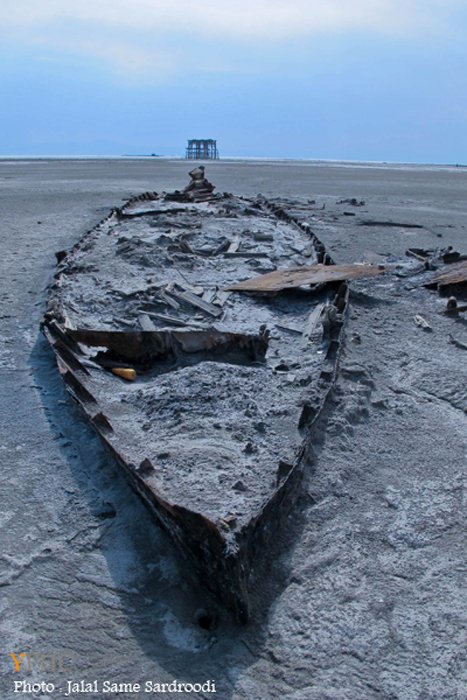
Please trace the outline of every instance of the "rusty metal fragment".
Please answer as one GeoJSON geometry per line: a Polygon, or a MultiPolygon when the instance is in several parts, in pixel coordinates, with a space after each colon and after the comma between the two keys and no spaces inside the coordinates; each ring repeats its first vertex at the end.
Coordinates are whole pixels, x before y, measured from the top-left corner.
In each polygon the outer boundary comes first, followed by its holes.
{"type": "Polygon", "coordinates": [[[438,287],[442,288],[452,286],[467,284],[467,260],[460,261],[462,262],[455,263],[433,275],[425,285],[427,287],[438,287]]]}
{"type": "Polygon", "coordinates": [[[271,292],[277,292],[287,289],[297,288],[303,286],[323,283],[345,281],[361,278],[377,276],[384,270],[374,266],[364,264],[334,265],[316,264],[316,265],[296,267],[281,269],[237,283],[226,288],[230,291],[271,292]]]}

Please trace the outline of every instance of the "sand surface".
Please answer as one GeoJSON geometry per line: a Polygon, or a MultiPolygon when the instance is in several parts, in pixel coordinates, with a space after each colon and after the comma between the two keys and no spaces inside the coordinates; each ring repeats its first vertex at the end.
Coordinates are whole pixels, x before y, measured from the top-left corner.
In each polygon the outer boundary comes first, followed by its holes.
{"type": "MultiPolygon", "coordinates": [[[[211,603],[192,582],[168,539],[156,526],[63,390],[51,353],[38,329],[55,264],[54,251],[68,249],[113,207],[140,191],[182,188],[186,182],[186,162],[154,161],[0,161],[2,253],[0,330],[0,454],[2,458],[0,597],[2,648],[0,694],[6,700],[14,699],[13,681],[22,678],[55,682],[56,690],[35,697],[63,698],[68,680],[155,681],[216,682],[217,695],[197,695],[232,700],[465,700],[465,583],[462,577],[463,514],[462,491],[467,449],[466,352],[448,342],[449,333],[467,343],[467,323],[440,315],[445,302],[409,277],[355,282],[345,352],[334,402],[313,467],[290,521],[290,528],[270,554],[269,574],[252,591],[257,613],[248,628],[238,628],[222,613],[215,630],[205,631],[193,621],[199,608],[211,609],[211,603]],[[9,652],[28,653],[32,672],[16,673],[9,652]],[[434,328],[425,333],[412,320],[420,312],[434,328]],[[49,668],[60,656],[66,656],[66,670],[49,668]]],[[[395,260],[408,246],[431,247],[451,245],[467,253],[467,172],[462,169],[381,167],[219,161],[208,166],[208,177],[222,191],[311,200],[309,221],[337,262],[356,262],[371,253],[395,260]],[[422,228],[360,225],[369,220],[418,225],[422,228]],[[355,197],[364,207],[336,202],[355,197]]],[[[73,697],[151,697],[146,695],[84,693],[73,697]]]]}

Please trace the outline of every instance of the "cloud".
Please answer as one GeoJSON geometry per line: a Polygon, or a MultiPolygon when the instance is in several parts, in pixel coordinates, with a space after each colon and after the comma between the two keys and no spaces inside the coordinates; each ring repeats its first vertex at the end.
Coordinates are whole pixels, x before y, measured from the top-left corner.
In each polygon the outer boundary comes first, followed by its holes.
{"type": "Polygon", "coordinates": [[[2,0],[0,18],[3,25],[42,25],[57,20],[75,20],[131,28],[177,31],[234,38],[279,39],[308,35],[318,32],[357,28],[388,32],[397,32],[423,25],[435,25],[449,17],[449,13],[462,6],[461,0],[351,0],[288,0],[235,0],[235,2],[222,0],[137,0],[80,0],[71,3],[58,0],[2,0]]]}
{"type": "MultiPolygon", "coordinates": [[[[118,73],[143,74],[149,71],[170,74],[183,67],[190,55],[190,44],[206,41],[248,44],[285,42],[321,34],[350,31],[374,32],[398,36],[416,36],[428,32],[439,32],[453,24],[455,11],[463,6],[461,0],[344,0],[176,0],[78,0],[2,0],[0,7],[0,31],[25,43],[48,45],[52,48],[92,57],[111,65],[118,73]],[[174,50],[177,36],[180,50],[174,50]]],[[[201,66],[200,57],[191,49],[193,60],[201,66]]]]}
{"type": "Polygon", "coordinates": [[[145,77],[152,83],[163,82],[179,72],[182,63],[182,59],[176,50],[169,51],[141,46],[136,42],[117,40],[100,40],[87,36],[81,36],[75,32],[71,37],[65,38],[61,36],[47,37],[35,36],[30,42],[41,49],[41,60],[49,60],[58,61],[60,56],[65,56],[89,59],[113,70],[122,81],[133,83],[145,77]],[[53,50],[53,56],[47,55],[47,49],[53,50]]]}

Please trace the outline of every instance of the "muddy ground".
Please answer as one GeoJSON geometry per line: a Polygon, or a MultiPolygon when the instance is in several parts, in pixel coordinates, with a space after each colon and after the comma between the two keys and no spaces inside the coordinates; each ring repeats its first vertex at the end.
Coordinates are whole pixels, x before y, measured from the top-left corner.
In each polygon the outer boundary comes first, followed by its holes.
{"type": "MultiPolygon", "coordinates": [[[[155,682],[215,680],[217,694],[196,695],[231,700],[463,700],[467,697],[465,671],[465,584],[462,578],[462,472],[466,464],[467,352],[448,342],[449,333],[467,343],[467,322],[442,316],[443,300],[418,285],[419,279],[389,276],[355,283],[339,382],[302,495],[290,518],[290,527],[269,554],[267,573],[253,592],[256,613],[249,627],[239,628],[222,613],[215,630],[203,630],[195,621],[197,610],[212,606],[190,578],[167,537],[156,526],[65,393],[39,326],[57,250],[68,248],[112,208],[139,191],[181,188],[186,182],[187,163],[171,161],[4,161],[0,161],[0,197],[2,234],[0,336],[0,454],[2,461],[0,584],[0,696],[6,700],[18,697],[63,698],[69,681],[155,682]],[[16,679],[54,682],[54,692],[15,694],[13,683],[16,679]],[[434,328],[428,333],[414,323],[413,315],[420,312],[434,328]],[[10,652],[28,654],[17,673],[10,652]],[[65,669],[53,668],[64,657],[65,669]]],[[[262,194],[310,201],[310,222],[337,262],[354,262],[374,252],[394,261],[408,246],[431,247],[451,245],[467,253],[466,170],[220,161],[209,166],[208,175],[219,189],[247,195],[262,194]],[[417,224],[423,228],[359,225],[364,220],[417,224]],[[366,201],[363,207],[337,201],[353,198],[366,201]]],[[[152,697],[143,693],[73,694],[82,698],[152,697]]],[[[164,697],[186,697],[181,693],[168,693],[164,697]]]]}

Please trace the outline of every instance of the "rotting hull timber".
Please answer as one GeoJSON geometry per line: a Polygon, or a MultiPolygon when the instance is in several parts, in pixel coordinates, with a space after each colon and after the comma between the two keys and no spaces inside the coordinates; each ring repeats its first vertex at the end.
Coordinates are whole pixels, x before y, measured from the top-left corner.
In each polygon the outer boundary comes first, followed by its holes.
{"type": "Polygon", "coordinates": [[[130,483],[191,564],[205,588],[243,624],[250,618],[248,587],[251,567],[261,559],[290,510],[311,453],[316,430],[336,378],[348,303],[348,284],[345,280],[292,293],[254,296],[224,292],[229,283],[247,275],[248,269],[275,268],[286,260],[299,265],[305,250],[307,263],[334,264],[308,224],[297,221],[279,206],[264,199],[249,200],[223,195],[198,205],[178,203],[149,192],[117,209],[81,239],[69,254],[60,258],[43,324],[44,332],[56,356],[58,367],[68,389],[102,439],[124,469],[130,483]],[[117,366],[136,367],[137,381],[130,385],[110,372],[117,366]],[[126,274],[113,283],[104,271],[115,262],[115,269],[126,274]],[[270,243],[271,249],[258,251],[248,246],[251,240],[270,243]],[[177,286],[167,279],[167,271],[179,273],[177,286]],[[303,252],[293,252],[297,237],[303,242],[303,252]],[[227,242],[221,235],[233,221],[227,242]],[[216,281],[215,289],[208,289],[211,279],[216,281]],[[124,257],[127,267],[117,268],[124,257]],[[142,284],[143,273],[152,275],[142,284]],[[135,222],[143,222],[135,234],[135,222]]]}

